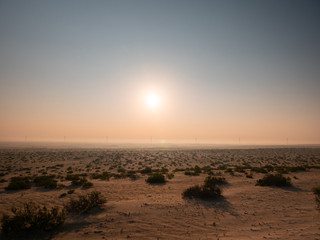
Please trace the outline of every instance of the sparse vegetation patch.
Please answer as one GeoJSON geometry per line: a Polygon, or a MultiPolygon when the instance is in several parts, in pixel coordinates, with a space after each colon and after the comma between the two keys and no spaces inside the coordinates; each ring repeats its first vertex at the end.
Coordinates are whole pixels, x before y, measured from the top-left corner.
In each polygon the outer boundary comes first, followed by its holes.
{"type": "Polygon", "coordinates": [[[162,173],[153,173],[153,174],[149,176],[146,180],[147,183],[152,184],[162,184],[166,182],[165,177],[162,173]]]}
{"type": "Polygon", "coordinates": [[[71,199],[69,203],[65,205],[65,210],[66,208],[67,213],[75,214],[86,213],[93,209],[93,208],[100,207],[106,202],[106,200],[104,196],[102,196],[101,192],[96,191],[92,191],[86,195],[80,195],[77,200],[71,199]]]}
{"type": "Polygon", "coordinates": [[[274,186],[279,187],[288,186],[292,186],[290,178],[288,176],[287,178],[282,176],[282,174],[268,174],[261,179],[257,180],[256,186],[274,186]]]}
{"type": "Polygon", "coordinates": [[[315,195],[315,199],[319,209],[320,209],[320,186],[313,188],[312,190],[315,195]]]}
{"type": "Polygon", "coordinates": [[[31,183],[30,178],[26,177],[12,177],[8,186],[4,189],[8,191],[11,190],[17,190],[30,189],[31,187],[31,183]]]}
{"type": "Polygon", "coordinates": [[[226,179],[222,177],[217,177],[209,176],[205,178],[204,185],[207,187],[213,186],[221,184],[225,184],[227,183],[226,179]]]}
{"type": "Polygon", "coordinates": [[[191,198],[210,199],[215,199],[221,196],[221,192],[220,188],[216,186],[206,187],[205,185],[199,186],[200,185],[196,185],[186,189],[182,194],[183,198],[191,198]]]}
{"type": "Polygon", "coordinates": [[[215,199],[221,196],[221,189],[216,185],[219,183],[226,183],[225,179],[223,178],[217,178],[209,176],[205,179],[203,186],[202,184],[201,186],[197,185],[187,188],[182,194],[182,198],[190,198],[209,199],[215,199]]]}
{"type": "Polygon", "coordinates": [[[53,175],[49,175],[51,176],[39,176],[35,177],[33,182],[34,182],[37,187],[43,187],[52,189],[57,188],[57,180],[53,179],[56,177],[53,175]]]}
{"type": "Polygon", "coordinates": [[[48,231],[56,229],[64,223],[65,219],[65,214],[64,210],[60,210],[56,207],[49,209],[45,207],[41,207],[31,202],[29,203],[25,203],[22,209],[12,208],[13,216],[3,215],[2,220],[2,232],[6,235],[17,235],[17,234],[21,235],[27,233],[31,234],[39,230],[44,231],[48,231]]]}

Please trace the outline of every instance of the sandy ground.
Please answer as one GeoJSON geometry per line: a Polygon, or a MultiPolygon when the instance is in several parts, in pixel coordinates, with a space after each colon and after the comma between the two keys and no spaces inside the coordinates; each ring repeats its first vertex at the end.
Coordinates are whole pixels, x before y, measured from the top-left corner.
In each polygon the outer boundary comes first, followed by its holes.
{"type": "Polygon", "coordinates": [[[102,209],[96,209],[91,213],[68,218],[60,231],[46,234],[45,239],[320,239],[320,212],[317,208],[311,188],[320,185],[320,169],[312,168],[306,171],[294,172],[284,175],[291,177],[293,187],[280,188],[255,186],[256,181],[265,175],[261,173],[253,173],[253,178],[246,178],[245,174],[237,172],[233,175],[220,170],[212,170],[216,174],[221,174],[229,183],[223,187],[222,199],[215,201],[186,200],[181,197],[183,190],[196,184],[202,184],[207,174],[202,173],[198,176],[188,176],[181,172],[175,172],[173,178],[163,185],[150,185],[145,182],[147,176],[138,174],[139,178],[135,181],[128,179],[111,179],[107,181],[90,179],[92,173],[108,171],[116,173],[118,168],[138,171],[149,165],[153,169],[165,167],[171,172],[177,168],[199,167],[209,166],[216,168],[249,165],[253,166],[278,165],[296,166],[301,165],[320,166],[320,148],[279,148],[257,149],[111,149],[41,149],[1,148],[0,153],[0,173],[5,173],[0,179],[8,180],[14,176],[27,176],[47,174],[54,174],[61,177],[60,182],[67,188],[51,190],[35,187],[27,190],[15,191],[4,191],[9,182],[0,183],[0,214],[9,213],[12,206],[18,207],[30,200],[43,205],[62,207],[69,199],[93,190],[101,191],[107,200],[102,209]],[[71,182],[63,179],[70,170],[73,174],[86,173],[88,179],[95,185],[87,190],[71,186],[71,182]],[[76,189],[74,194],[69,194],[63,198],[58,197],[72,188],[76,189]]]}

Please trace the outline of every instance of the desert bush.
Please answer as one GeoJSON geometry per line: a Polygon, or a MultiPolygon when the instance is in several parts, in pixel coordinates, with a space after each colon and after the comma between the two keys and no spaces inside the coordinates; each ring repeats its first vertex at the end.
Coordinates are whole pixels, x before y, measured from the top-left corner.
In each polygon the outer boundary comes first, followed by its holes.
{"type": "Polygon", "coordinates": [[[124,179],[128,177],[129,176],[125,173],[119,173],[115,174],[110,175],[115,179],[124,179]]]}
{"type": "Polygon", "coordinates": [[[169,179],[170,179],[174,178],[174,174],[173,173],[169,173],[165,176],[169,179]]]}
{"type": "Polygon", "coordinates": [[[168,173],[169,170],[166,168],[162,167],[160,170],[160,172],[164,174],[167,173],[168,173]]]}
{"type": "Polygon", "coordinates": [[[246,177],[249,178],[253,178],[252,172],[251,174],[245,173],[246,177]]]}
{"type": "Polygon", "coordinates": [[[144,169],[140,171],[142,174],[151,174],[152,172],[152,168],[150,167],[145,167],[144,169]]]}
{"type": "Polygon", "coordinates": [[[291,186],[291,181],[289,177],[286,178],[282,176],[282,174],[269,174],[258,180],[257,181],[256,185],[261,186],[275,186],[279,187],[286,186],[291,186]]]}
{"type": "Polygon", "coordinates": [[[225,165],[222,165],[218,166],[217,170],[225,170],[227,167],[225,165]]]}
{"type": "Polygon", "coordinates": [[[58,184],[56,188],[58,189],[62,189],[66,187],[64,184],[58,184]]]}
{"type": "Polygon", "coordinates": [[[183,168],[176,168],[172,171],[175,172],[182,172],[186,170],[183,168]]]}
{"type": "Polygon", "coordinates": [[[221,192],[220,188],[216,186],[206,187],[205,185],[199,186],[200,185],[196,185],[186,189],[182,194],[183,198],[191,198],[210,199],[215,199],[221,196],[221,192]]]}
{"type": "Polygon", "coordinates": [[[72,185],[78,186],[82,186],[86,184],[88,181],[85,177],[81,177],[80,179],[80,177],[76,180],[72,180],[72,185]]]}
{"type": "Polygon", "coordinates": [[[193,171],[185,171],[185,173],[183,174],[190,176],[198,176],[201,175],[197,172],[193,171]]]}
{"type": "Polygon", "coordinates": [[[227,183],[226,179],[222,177],[217,177],[209,176],[205,178],[204,182],[204,186],[207,187],[214,186],[218,184],[225,184],[227,183]]]}
{"type": "Polygon", "coordinates": [[[33,181],[37,187],[43,187],[52,189],[57,188],[57,180],[53,179],[56,177],[53,175],[49,175],[51,176],[39,176],[35,177],[33,181]]]}
{"type": "Polygon", "coordinates": [[[68,194],[72,194],[76,191],[73,189],[71,189],[67,191],[68,194]]]}
{"type": "Polygon", "coordinates": [[[64,223],[65,219],[65,211],[55,207],[48,209],[45,207],[41,207],[31,202],[24,204],[23,208],[20,209],[12,208],[12,212],[15,216],[10,216],[5,214],[2,218],[2,232],[6,235],[11,235],[29,233],[33,233],[39,230],[48,231],[56,229],[64,223]]]}
{"type": "Polygon", "coordinates": [[[62,193],[59,197],[59,198],[63,198],[63,197],[67,196],[67,193],[62,193]]]}
{"type": "Polygon", "coordinates": [[[138,179],[139,177],[136,173],[135,171],[128,171],[127,173],[127,177],[128,177],[133,181],[138,179]]]}
{"type": "Polygon", "coordinates": [[[208,174],[212,172],[211,170],[213,169],[209,166],[205,166],[203,167],[202,168],[203,172],[208,174]]]}
{"type": "Polygon", "coordinates": [[[201,169],[197,164],[194,168],[194,172],[199,174],[203,171],[201,169]]]}
{"type": "Polygon", "coordinates": [[[225,173],[230,173],[232,176],[234,173],[232,168],[227,168],[226,170],[225,168],[225,173]]]}
{"type": "Polygon", "coordinates": [[[266,169],[267,172],[271,172],[274,171],[274,167],[271,165],[266,165],[262,168],[266,169]]]}
{"type": "Polygon", "coordinates": [[[320,186],[313,188],[312,190],[315,195],[315,199],[317,203],[319,208],[320,208],[320,186]]]}
{"type": "Polygon", "coordinates": [[[31,183],[30,178],[26,177],[12,177],[8,186],[4,189],[8,191],[11,190],[15,190],[30,189],[31,187],[31,183]]]}
{"type": "Polygon", "coordinates": [[[265,168],[261,167],[252,167],[251,170],[252,172],[261,173],[268,173],[268,172],[265,168]]]}
{"type": "Polygon", "coordinates": [[[65,205],[65,210],[66,208],[67,213],[75,214],[86,213],[96,207],[101,207],[106,201],[105,197],[102,196],[101,192],[96,191],[92,191],[86,195],[80,195],[77,200],[75,200],[71,199],[70,202],[65,205]]]}
{"type": "Polygon", "coordinates": [[[71,181],[75,180],[79,180],[80,176],[76,174],[68,174],[65,179],[71,181]]]}
{"type": "Polygon", "coordinates": [[[308,166],[277,166],[275,169],[277,172],[281,174],[285,174],[290,172],[307,171],[308,166]]]}
{"type": "Polygon", "coordinates": [[[235,172],[244,173],[245,171],[245,167],[241,166],[236,166],[234,169],[235,172]]]}
{"type": "Polygon", "coordinates": [[[204,183],[202,186],[197,185],[187,188],[182,194],[182,198],[191,198],[210,199],[215,199],[221,196],[221,190],[217,185],[217,184],[226,183],[225,179],[223,178],[218,178],[210,176],[209,176],[205,178],[204,183]]]}
{"type": "Polygon", "coordinates": [[[124,168],[120,167],[117,169],[118,174],[119,173],[125,173],[126,171],[124,168]]]}
{"type": "Polygon", "coordinates": [[[320,186],[312,188],[313,193],[316,195],[320,195],[320,186]]]}
{"type": "Polygon", "coordinates": [[[107,180],[107,182],[110,178],[110,174],[107,172],[103,172],[102,174],[98,174],[96,173],[92,174],[92,179],[96,179],[107,180]]]}
{"type": "Polygon", "coordinates": [[[146,180],[147,183],[152,184],[161,184],[166,182],[165,177],[162,173],[153,173],[153,174],[149,176],[146,180]]]}
{"type": "Polygon", "coordinates": [[[93,187],[93,183],[88,181],[86,182],[81,186],[84,188],[89,188],[93,187]]]}

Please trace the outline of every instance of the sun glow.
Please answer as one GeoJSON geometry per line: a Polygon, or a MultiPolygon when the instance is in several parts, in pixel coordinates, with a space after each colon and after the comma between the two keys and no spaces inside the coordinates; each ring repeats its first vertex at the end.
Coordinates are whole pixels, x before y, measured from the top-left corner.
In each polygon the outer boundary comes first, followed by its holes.
{"type": "Polygon", "coordinates": [[[154,109],[158,108],[160,104],[160,98],[157,94],[153,93],[149,93],[146,97],[146,103],[149,108],[154,109]]]}

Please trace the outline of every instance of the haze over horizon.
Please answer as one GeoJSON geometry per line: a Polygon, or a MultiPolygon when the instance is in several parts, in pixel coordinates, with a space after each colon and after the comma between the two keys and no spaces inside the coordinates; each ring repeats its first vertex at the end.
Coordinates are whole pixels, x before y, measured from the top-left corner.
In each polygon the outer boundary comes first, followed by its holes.
{"type": "Polygon", "coordinates": [[[68,141],[89,141],[96,139],[103,141],[115,139],[138,141],[152,138],[159,142],[182,141],[208,141],[216,143],[237,143],[240,136],[242,144],[285,144],[287,137],[292,144],[320,144],[320,1],[252,1],[154,1],[150,0],[120,1],[22,1],[0,1],[0,141],[25,141],[25,135],[31,141],[63,141],[65,135],[68,141]]]}

